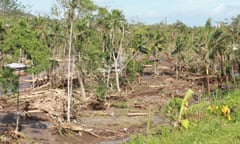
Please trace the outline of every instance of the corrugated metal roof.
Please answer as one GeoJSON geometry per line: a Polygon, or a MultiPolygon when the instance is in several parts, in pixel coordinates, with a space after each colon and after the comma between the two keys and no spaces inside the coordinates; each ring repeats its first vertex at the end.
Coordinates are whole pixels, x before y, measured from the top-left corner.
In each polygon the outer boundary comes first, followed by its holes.
{"type": "Polygon", "coordinates": [[[22,63],[9,63],[11,64],[7,64],[3,66],[13,69],[23,69],[29,67],[29,66],[22,63]]]}

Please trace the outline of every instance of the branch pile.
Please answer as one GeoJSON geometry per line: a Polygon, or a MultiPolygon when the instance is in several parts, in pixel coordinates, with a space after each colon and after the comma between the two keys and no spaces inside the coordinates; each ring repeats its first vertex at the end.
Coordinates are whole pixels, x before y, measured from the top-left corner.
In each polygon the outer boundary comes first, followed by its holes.
{"type": "Polygon", "coordinates": [[[56,119],[60,122],[64,121],[64,117],[66,104],[66,97],[67,99],[66,93],[64,90],[56,89],[48,89],[50,90],[34,91],[28,94],[22,95],[20,99],[24,101],[29,100],[27,101],[31,101],[30,108],[30,110],[39,110],[46,113],[52,118],[56,119]]]}

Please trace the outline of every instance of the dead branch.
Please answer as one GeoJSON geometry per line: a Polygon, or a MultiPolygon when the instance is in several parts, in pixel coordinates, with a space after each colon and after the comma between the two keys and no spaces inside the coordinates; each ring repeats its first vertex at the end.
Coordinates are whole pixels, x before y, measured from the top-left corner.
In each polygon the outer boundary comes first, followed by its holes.
{"type": "Polygon", "coordinates": [[[92,129],[85,129],[81,126],[77,125],[73,123],[62,123],[61,126],[62,128],[72,130],[70,131],[79,132],[85,132],[96,137],[100,137],[98,135],[92,132],[91,133],[92,129]]]}
{"type": "Polygon", "coordinates": [[[49,82],[45,84],[40,86],[41,87],[37,87],[33,89],[36,90],[48,87],[49,85],[50,87],[50,82],[49,82]]]}
{"type": "Polygon", "coordinates": [[[148,115],[148,113],[128,113],[128,116],[144,116],[148,115]]]}

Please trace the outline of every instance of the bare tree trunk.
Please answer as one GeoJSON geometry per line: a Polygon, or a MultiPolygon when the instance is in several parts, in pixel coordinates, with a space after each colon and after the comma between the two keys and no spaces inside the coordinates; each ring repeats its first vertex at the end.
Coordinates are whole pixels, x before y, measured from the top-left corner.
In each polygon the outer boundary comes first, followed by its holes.
{"type": "Polygon", "coordinates": [[[35,88],[35,76],[33,72],[32,75],[32,88],[35,88]]]}
{"type": "MultiPolygon", "coordinates": [[[[81,91],[82,98],[85,99],[86,97],[86,93],[84,83],[83,77],[79,71],[79,69],[74,70],[78,73],[77,74],[79,84],[81,91]]],[[[80,52],[78,54],[79,60],[80,62],[81,57],[80,52]]]]}
{"type": "MultiPolygon", "coordinates": [[[[32,88],[35,88],[35,76],[33,72],[32,75],[32,88]]],[[[33,66],[33,62],[31,62],[32,66],[33,66]]],[[[33,69],[33,67],[31,68],[33,69]]]]}
{"type": "Polygon", "coordinates": [[[119,76],[118,63],[118,58],[114,58],[115,74],[116,82],[117,89],[119,93],[121,91],[120,86],[119,80],[119,76]]]}
{"type": "Polygon", "coordinates": [[[154,59],[153,66],[154,75],[158,75],[157,68],[157,61],[155,60],[154,59]]]}
{"type": "Polygon", "coordinates": [[[82,97],[85,98],[86,98],[86,93],[83,81],[82,77],[80,77],[81,89],[82,97]]]}
{"type": "Polygon", "coordinates": [[[85,99],[86,97],[86,93],[84,83],[79,71],[77,69],[78,80],[80,85],[82,97],[85,99]]]}
{"type": "MultiPolygon", "coordinates": [[[[72,62],[70,66],[71,71],[70,74],[71,72],[70,81],[70,96],[72,96],[73,80],[73,74],[75,61],[74,56],[72,59],[72,62]]],[[[70,108],[71,110],[71,107],[70,108]]]]}
{"type": "Polygon", "coordinates": [[[210,92],[210,86],[209,73],[209,64],[206,65],[206,69],[207,83],[207,88],[209,94],[210,92]]]}
{"type": "MultiPolygon", "coordinates": [[[[19,132],[19,128],[20,114],[19,107],[20,103],[19,98],[20,100],[20,69],[16,70],[18,71],[18,88],[17,92],[18,90],[17,95],[17,102],[16,115],[17,115],[16,120],[16,126],[15,133],[18,133],[19,132]]],[[[21,58],[22,56],[22,52],[20,48],[19,64],[20,63],[22,62],[21,58]]]]}
{"type": "Polygon", "coordinates": [[[19,126],[20,116],[19,105],[20,91],[20,70],[18,70],[18,86],[17,101],[17,111],[16,109],[17,113],[16,116],[17,114],[16,123],[16,127],[15,132],[18,133],[19,131],[19,126]]]}
{"type": "Polygon", "coordinates": [[[125,28],[123,22],[121,22],[122,30],[122,35],[120,41],[119,47],[117,55],[117,56],[116,58],[114,53],[113,52],[114,61],[115,69],[116,79],[116,83],[118,92],[122,91],[121,90],[119,80],[119,75],[121,71],[121,68],[122,64],[121,66],[122,60],[122,58],[121,58],[123,49],[122,46],[125,35],[125,28]],[[119,70],[118,68],[119,66],[119,70]]]}
{"type": "Polygon", "coordinates": [[[176,71],[176,78],[178,81],[179,77],[179,73],[178,66],[179,68],[178,63],[178,57],[176,55],[176,65],[175,63],[176,71]]]}
{"type": "Polygon", "coordinates": [[[107,82],[107,87],[110,87],[110,78],[111,66],[109,66],[108,69],[107,82]]]}
{"type": "Polygon", "coordinates": [[[72,94],[71,89],[71,57],[72,41],[72,37],[73,27],[73,23],[71,20],[70,33],[69,42],[68,57],[68,81],[67,88],[68,98],[67,113],[67,121],[70,122],[70,118],[71,112],[70,107],[71,109],[71,92],[72,94]]]}

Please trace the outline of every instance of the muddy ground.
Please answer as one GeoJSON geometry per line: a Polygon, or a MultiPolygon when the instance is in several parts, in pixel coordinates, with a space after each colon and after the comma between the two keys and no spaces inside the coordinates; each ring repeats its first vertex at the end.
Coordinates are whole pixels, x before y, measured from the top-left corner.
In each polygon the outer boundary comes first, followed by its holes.
{"type": "Polygon", "coordinates": [[[160,64],[158,68],[159,75],[155,76],[151,74],[152,68],[145,68],[145,75],[140,76],[139,80],[131,91],[127,91],[120,94],[109,94],[107,98],[107,102],[101,105],[95,101],[87,100],[77,103],[78,95],[76,92],[74,95],[72,110],[73,111],[72,118],[74,125],[80,126],[85,130],[72,133],[60,129],[58,123],[63,123],[66,111],[63,107],[66,105],[66,91],[59,89],[37,89],[20,93],[21,107],[21,111],[31,111],[27,114],[22,114],[21,121],[21,132],[24,136],[21,138],[17,138],[10,133],[15,130],[16,113],[15,115],[16,104],[14,97],[1,96],[0,101],[0,131],[1,135],[0,138],[1,142],[10,143],[13,141],[17,141],[18,143],[63,144],[113,144],[122,143],[128,140],[133,135],[141,133],[145,134],[153,131],[156,127],[161,128],[161,126],[171,124],[169,120],[165,118],[164,114],[160,111],[172,97],[183,97],[186,91],[190,88],[194,90],[196,94],[194,98],[191,99],[192,102],[196,102],[201,94],[203,88],[202,84],[202,80],[193,80],[192,76],[185,74],[184,78],[177,79],[174,71],[168,62],[160,64]]]}

